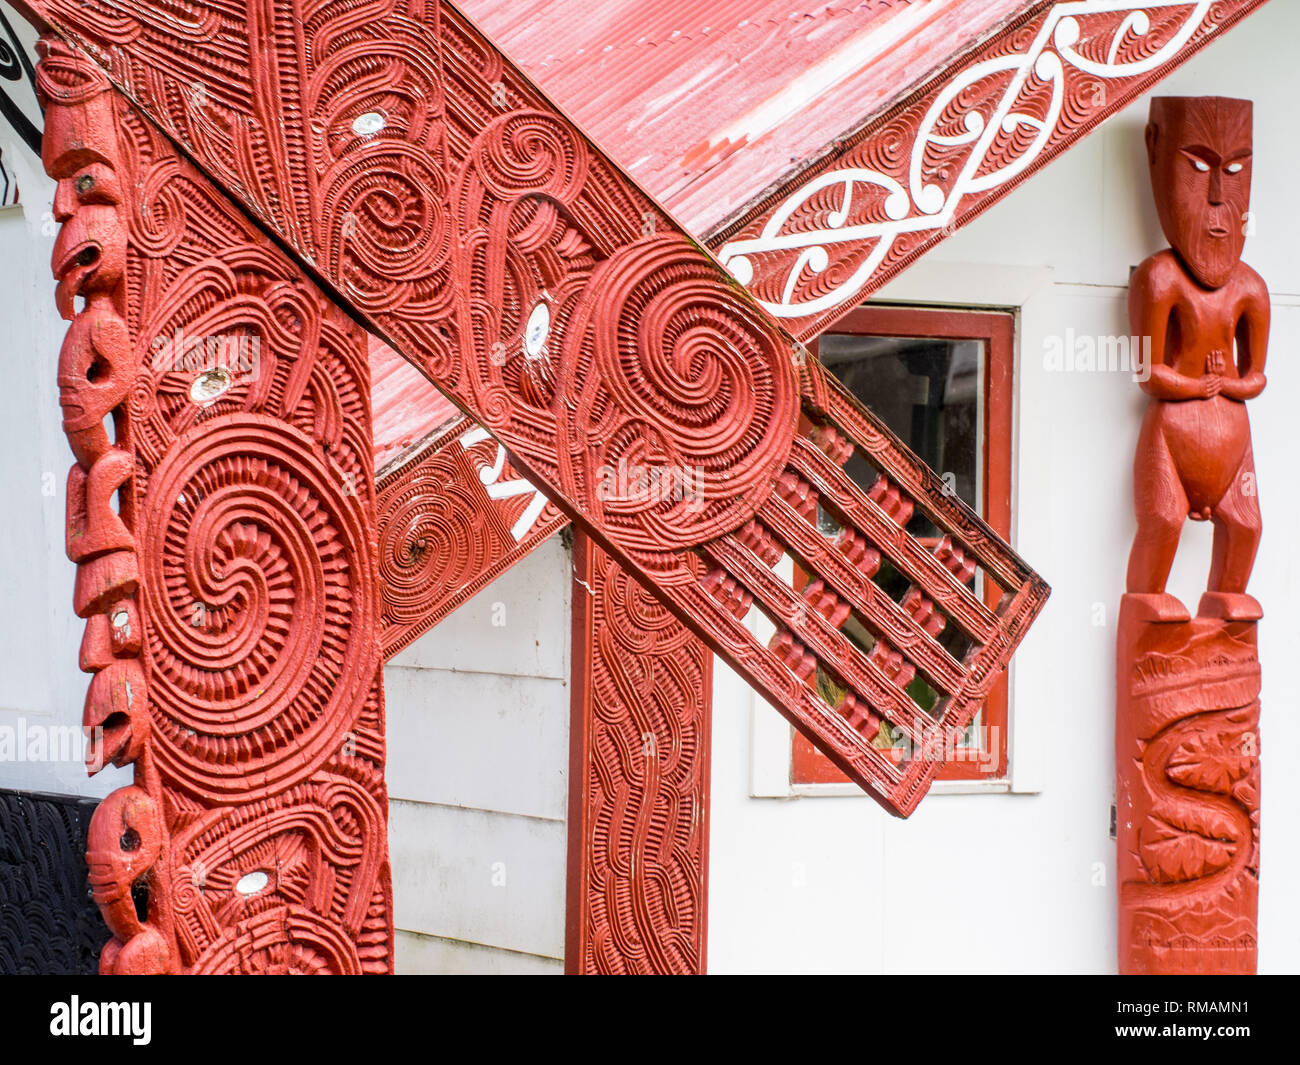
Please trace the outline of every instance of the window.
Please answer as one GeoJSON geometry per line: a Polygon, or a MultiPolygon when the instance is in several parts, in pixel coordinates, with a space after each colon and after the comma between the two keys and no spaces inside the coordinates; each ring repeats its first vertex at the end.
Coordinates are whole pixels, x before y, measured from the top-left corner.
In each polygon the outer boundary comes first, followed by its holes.
{"type": "MultiPolygon", "coordinates": [[[[941,475],[950,491],[972,507],[1003,539],[1009,539],[1014,317],[1011,313],[943,310],[870,304],[850,314],[812,346],[822,363],[868,408],[941,475]]],[[[1007,775],[1007,680],[1003,674],[940,775],[941,780],[995,780],[1007,775]]],[[[791,762],[791,784],[839,784],[848,780],[800,734],[794,734],[791,762]]],[[[908,686],[908,694],[925,710],[934,705],[938,695],[919,675],[908,686]]],[[[916,536],[938,543],[938,532],[918,509],[909,528],[916,536]]],[[[876,475],[857,455],[845,468],[866,489],[876,475]]],[[[940,639],[958,659],[966,652],[959,633],[947,630],[940,639]]],[[[881,750],[893,747],[897,740],[886,723],[874,742],[881,750]]],[[[898,589],[888,588],[889,573],[876,580],[901,597],[907,584],[897,573],[898,589]]],[[[998,590],[975,586],[976,592],[995,604],[998,590]]],[[[872,639],[865,631],[861,635],[864,646],[872,639]]]]}

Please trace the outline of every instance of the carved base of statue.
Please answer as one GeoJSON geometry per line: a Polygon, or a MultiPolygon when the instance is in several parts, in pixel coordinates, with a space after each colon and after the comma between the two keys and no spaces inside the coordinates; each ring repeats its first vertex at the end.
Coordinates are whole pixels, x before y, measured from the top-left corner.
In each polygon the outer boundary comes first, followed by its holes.
{"type": "Polygon", "coordinates": [[[1208,593],[1196,618],[1164,620],[1146,595],[1124,595],[1118,624],[1117,719],[1116,725],[1119,972],[1126,974],[1252,974],[1256,971],[1259,851],[1259,698],[1261,683],[1256,622],[1224,620],[1208,593]]]}

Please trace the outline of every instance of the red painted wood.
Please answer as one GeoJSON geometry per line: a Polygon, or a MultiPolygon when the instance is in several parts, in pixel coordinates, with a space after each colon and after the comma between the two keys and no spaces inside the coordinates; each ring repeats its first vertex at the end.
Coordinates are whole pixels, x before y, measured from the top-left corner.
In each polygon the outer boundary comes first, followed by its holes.
{"type": "Polygon", "coordinates": [[[46,110],[44,165],[56,181],[54,270],[60,312],[71,321],[58,366],[65,431],[77,461],[68,478],[68,555],[77,565],[75,608],[87,622],[79,662],[91,676],[83,721],[92,732],[87,766],[133,766],[135,783],[112,793],[92,816],[87,854],[92,892],[113,936],[101,956],[104,973],[387,972],[392,966],[384,749],[370,409],[364,332],[319,294],[284,255],[219,196],[78,52],[47,36],[37,77],[46,110]]]}
{"type": "Polygon", "coordinates": [[[712,652],[584,534],[575,534],[573,601],[574,654],[570,776],[568,901],[565,960],[569,974],[689,974],[705,972],[707,936],[709,770],[712,652]]]}
{"type": "Polygon", "coordinates": [[[846,2],[779,0],[462,0],[461,9],[613,158],[625,166],[657,201],[692,233],[706,235],[789,176],[792,166],[816,157],[832,142],[891,104],[909,86],[918,85],[1033,4],[1035,0],[850,0],[846,2]]]}
{"type": "Polygon", "coordinates": [[[811,339],[930,249],[1150,88],[1189,57],[1258,8],[1265,0],[1135,0],[1131,3],[1038,1],[987,34],[922,84],[898,85],[901,99],[882,113],[846,115],[845,130],[817,159],[799,158],[791,173],[709,236],[721,260],[797,338],[811,339]]]}
{"type": "Polygon", "coordinates": [[[1141,386],[1149,398],[1135,458],[1135,507],[1138,521],[1119,623],[1116,735],[1120,970],[1131,973],[1252,973],[1256,968],[1259,858],[1259,669],[1256,628],[1263,610],[1246,590],[1262,529],[1246,402],[1263,392],[1270,314],[1269,294],[1262,278],[1241,260],[1252,183],[1252,106],[1249,101],[1206,98],[1154,98],[1146,137],[1153,188],[1162,228],[1172,247],[1146,259],[1133,274],[1129,300],[1132,332],[1151,339],[1151,373],[1141,386]],[[1183,524],[1188,518],[1214,523],[1213,564],[1195,618],[1165,589],[1183,524]]]}
{"type": "Polygon", "coordinates": [[[517,466],[801,729],[889,809],[905,815],[917,805],[938,765],[927,756],[898,767],[875,750],[854,725],[868,706],[933,750],[928,733],[966,725],[1046,597],[1044,584],[794,345],[748,297],[451,7],[398,6],[361,21],[336,8],[311,23],[307,49],[285,28],[305,23],[294,0],[270,0],[245,19],[211,8],[183,35],[149,3],[128,4],[111,20],[93,6],[55,0],[28,5],[91,48],[117,81],[347,304],[507,446],[517,466]],[[885,673],[862,657],[833,625],[774,579],[768,566],[787,549],[930,676],[947,697],[942,722],[926,718],[885,673]],[[870,539],[979,646],[963,663],[951,662],[915,618],[900,616],[851,561],[860,539],[870,539]],[[917,504],[930,511],[962,557],[982,567],[1006,592],[996,614],[977,602],[937,557],[903,530],[899,518],[917,504]],[[606,470],[648,464],[695,481],[690,496],[606,499],[606,470]],[[870,494],[858,490],[828,454],[858,447],[884,472],[870,494]],[[817,662],[844,682],[848,697],[829,707],[804,680],[817,662]],[[778,644],[764,648],[740,620],[753,602],[778,622],[778,644]],[[845,527],[838,547],[817,532],[818,501],[845,527]],[[550,331],[526,329],[548,312],[550,331]],[[227,62],[230,55],[253,57],[247,67],[227,62]],[[793,437],[801,416],[809,431],[793,437]]]}
{"type": "MultiPolygon", "coordinates": [[[[982,511],[985,518],[998,535],[1010,540],[1013,421],[1013,370],[1015,358],[1014,319],[1008,314],[882,305],[866,305],[846,315],[835,325],[835,333],[912,338],[936,337],[978,339],[985,343],[984,450],[982,457],[984,473],[982,511]]],[[[984,704],[982,719],[988,738],[997,744],[994,762],[985,761],[984,753],[953,747],[958,756],[947,761],[939,775],[940,780],[988,780],[1004,776],[1007,768],[1008,678],[1005,672],[999,676],[984,704]]],[[[792,740],[791,783],[846,783],[848,779],[804,737],[797,733],[792,740]]],[[[985,602],[991,607],[996,607],[997,588],[986,589],[985,602]]],[[[927,609],[919,596],[911,602],[912,609],[927,609]]],[[[819,347],[814,341],[810,349],[819,356],[819,347]]]]}
{"type": "Polygon", "coordinates": [[[566,518],[514,469],[502,446],[464,417],[456,419],[380,481],[377,503],[379,562],[383,602],[380,639],[386,659],[394,656],[568,523],[566,518]]]}
{"type": "MultiPolygon", "coordinates": [[[[923,7],[891,1],[775,19],[771,3],[686,5],[614,0],[469,0],[464,9],[576,123],[734,271],[795,336],[808,342],[881,286],[1263,4],[1264,0],[1064,0],[934,0],[923,7]],[[799,85],[796,113],[782,119],[774,100],[799,85]],[[714,69],[723,52],[746,57],[726,70],[714,69]],[[677,78],[671,93],[663,93],[665,70],[677,78]]],[[[429,423],[412,410],[406,434],[418,439],[429,423]]]]}

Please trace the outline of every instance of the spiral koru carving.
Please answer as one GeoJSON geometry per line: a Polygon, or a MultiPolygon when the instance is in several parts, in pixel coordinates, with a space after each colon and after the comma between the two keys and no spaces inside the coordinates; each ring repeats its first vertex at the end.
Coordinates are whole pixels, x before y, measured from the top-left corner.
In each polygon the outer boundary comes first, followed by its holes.
{"type": "Polygon", "coordinates": [[[570,450],[562,456],[563,487],[577,498],[589,498],[611,534],[630,549],[649,554],[707,540],[735,529],[754,513],[787,455],[798,412],[796,380],[786,341],[768,319],[738,293],[718,287],[712,268],[687,256],[683,237],[652,237],[625,248],[595,269],[588,287],[602,296],[578,308],[569,324],[566,359],[572,380],[584,383],[569,427],[570,450]]]}
{"type": "Polygon", "coordinates": [[[388,888],[383,845],[385,814],[377,797],[355,781],[328,769],[272,799],[211,811],[179,832],[173,845],[177,864],[176,919],[181,954],[196,972],[212,973],[237,971],[353,973],[386,969],[384,898],[388,888]],[[251,954],[234,948],[245,935],[258,944],[251,954]],[[277,941],[275,924],[283,926],[277,941]]]}
{"type": "MultiPolygon", "coordinates": [[[[540,111],[520,110],[489,123],[476,140],[470,157],[471,171],[483,184],[490,195],[503,202],[509,202],[523,196],[545,197],[564,204],[571,203],[582,189],[587,177],[589,156],[570,124],[555,115],[540,111]]],[[[467,212],[474,209],[475,204],[466,203],[461,206],[467,212]]],[[[465,189],[471,196],[477,188],[471,183],[465,189]]]]}
{"type": "Polygon", "coordinates": [[[101,971],[119,973],[236,971],[387,972],[392,964],[375,562],[372,436],[364,335],[170,147],[85,58],[47,38],[41,85],[48,115],[47,162],[59,185],[54,263],[60,311],[72,319],[58,369],[65,430],[77,462],[68,478],[68,554],[78,566],[74,605],[86,622],[80,665],[93,675],[85,706],[92,770],[106,760],[135,767],[135,784],[112,792],[92,817],[86,847],[93,897],[113,936],[101,954],[101,971]]]}
{"type": "Polygon", "coordinates": [[[321,464],[310,439],[280,421],[254,415],[229,415],[204,424],[178,440],[152,478],[144,516],[146,605],[150,622],[148,653],[153,684],[154,748],[163,775],[215,801],[241,800],[279,790],[308,775],[337,747],[360,713],[370,678],[357,675],[374,619],[366,515],[358,499],[321,464]]]}
{"type": "Polygon", "coordinates": [[[423,464],[383,493],[380,503],[379,565],[383,588],[385,626],[402,628],[420,623],[430,606],[430,600],[471,583],[495,558],[505,553],[510,546],[487,511],[490,505],[484,493],[476,490],[478,479],[468,477],[455,451],[464,451],[453,437],[448,448],[435,456],[439,461],[423,464]]]}

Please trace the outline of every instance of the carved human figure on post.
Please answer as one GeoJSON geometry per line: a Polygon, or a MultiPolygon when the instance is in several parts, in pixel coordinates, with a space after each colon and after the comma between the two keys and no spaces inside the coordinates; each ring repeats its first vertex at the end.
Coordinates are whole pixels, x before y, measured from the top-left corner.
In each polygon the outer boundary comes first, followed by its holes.
{"type": "Polygon", "coordinates": [[[1246,401],[1262,393],[1270,315],[1268,290],[1262,278],[1241,259],[1249,212],[1252,163],[1252,102],[1222,98],[1157,97],[1152,100],[1145,140],[1160,225],[1172,246],[1143,261],[1131,279],[1129,309],[1132,332],[1151,339],[1151,375],[1141,386],[1150,398],[1140,434],[1135,460],[1135,498],[1138,527],[1128,567],[1127,591],[1140,596],[1144,610],[1152,620],[1179,621],[1189,618],[1184,605],[1165,591],[1185,518],[1214,522],[1213,556],[1207,589],[1197,611],[1202,616],[1251,621],[1263,615],[1258,603],[1245,592],[1262,531],[1246,401]]]}

